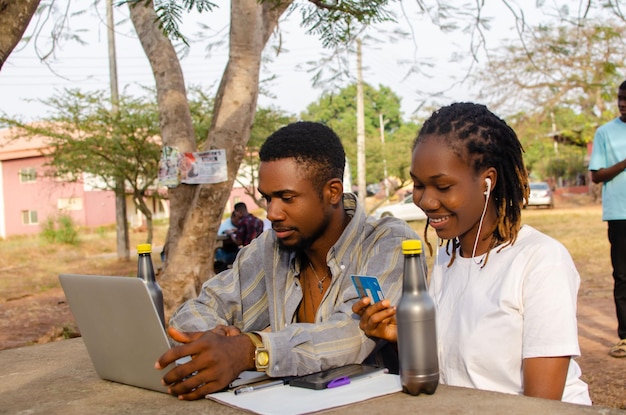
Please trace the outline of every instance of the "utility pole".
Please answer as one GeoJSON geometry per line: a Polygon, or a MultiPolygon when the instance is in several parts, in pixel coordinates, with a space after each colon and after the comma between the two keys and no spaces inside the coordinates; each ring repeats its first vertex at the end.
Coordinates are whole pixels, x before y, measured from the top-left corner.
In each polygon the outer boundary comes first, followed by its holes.
{"type": "Polygon", "coordinates": [[[557,132],[554,113],[552,110],[550,113],[551,121],[552,135],[554,150],[555,154],[559,154],[558,145],[557,132]]]}
{"type": "MultiPolygon", "coordinates": [[[[115,178],[116,234],[117,256],[120,259],[130,260],[130,247],[127,219],[124,178],[117,177],[115,178]]],[[[113,114],[117,113],[119,109],[119,99],[116,58],[116,54],[113,11],[112,0],[106,0],[108,53],[110,77],[111,103],[111,110],[113,114]]]]}
{"type": "Polygon", "coordinates": [[[387,168],[386,157],[385,144],[384,125],[383,114],[379,112],[379,117],[380,133],[382,149],[383,167],[385,193],[387,200],[389,197],[388,175],[387,168]]]}
{"type": "Polygon", "coordinates": [[[366,183],[365,160],[365,133],[364,110],[364,96],[363,91],[362,68],[361,40],[357,38],[357,115],[357,172],[358,198],[363,208],[366,209],[365,201],[366,199],[366,183]]]}

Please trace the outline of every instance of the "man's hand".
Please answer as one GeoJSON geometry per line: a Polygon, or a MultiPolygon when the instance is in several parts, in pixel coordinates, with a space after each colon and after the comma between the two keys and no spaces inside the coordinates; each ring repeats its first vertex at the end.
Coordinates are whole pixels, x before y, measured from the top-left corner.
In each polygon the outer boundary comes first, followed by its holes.
{"type": "Polygon", "coordinates": [[[163,376],[162,381],[164,385],[168,387],[168,392],[183,400],[193,400],[202,398],[206,395],[223,389],[243,371],[254,369],[253,357],[254,353],[254,346],[248,337],[240,334],[237,328],[230,326],[219,326],[211,331],[184,333],[177,330],[172,327],[168,327],[168,334],[176,341],[185,344],[174,347],[162,355],[155,364],[156,369],[161,370],[181,357],[190,356],[191,360],[175,367],[163,376]]]}
{"type": "MultiPolygon", "coordinates": [[[[216,334],[218,334],[226,336],[236,336],[240,334],[241,334],[241,332],[237,327],[233,326],[231,326],[217,325],[216,327],[211,330],[210,331],[216,334]]],[[[177,331],[177,332],[182,334],[182,333],[177,331]]]]}

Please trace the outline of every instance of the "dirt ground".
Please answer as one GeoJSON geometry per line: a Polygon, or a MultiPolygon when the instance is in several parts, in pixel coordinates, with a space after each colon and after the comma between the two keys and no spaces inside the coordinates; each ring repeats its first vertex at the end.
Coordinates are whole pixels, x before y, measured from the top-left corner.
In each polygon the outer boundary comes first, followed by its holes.
{"type": "MultiPolygon", "coordinates": [[[[599,288],[587,286],[583,280],[579,294],[578,309],[579,338],[582,355],[577,360],[582,369],[583,380],[588,383],[594,405],[622,409],[626,410],[626,358],[620,359],[613,358],[608,355],[608,350],[616,341],[616,322],[614,306],[612,298],[612,287],[599,288]]],[[[0,350],[59,340],[76,335],[77,329],[61,288],[52,288],[42,293],[29,295],[18,298],[12,298],[0,304],[0,350]]],[[[120,269],[113,275],[131,275],[137,264],[132,262],[120,265],[120,269]]]]}

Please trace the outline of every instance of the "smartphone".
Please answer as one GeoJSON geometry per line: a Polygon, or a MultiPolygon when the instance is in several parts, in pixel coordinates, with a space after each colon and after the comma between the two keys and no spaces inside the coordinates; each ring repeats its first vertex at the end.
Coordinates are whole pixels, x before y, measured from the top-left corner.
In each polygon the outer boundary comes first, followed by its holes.
{"type": "Polygon", "coordinates": [[[334,368],[302,376],[292,378],[288,381],[290,386],[306,388],[316,390],[320,390],[348,384],[353,380],[371,375],[378,372],[389,372],[386,368],[376,366],[360,364],[350,364],[343,366],[334,368]]]}
{"type": "Polygon", "coordinates": [[[368,276],[352,275],[352,280],[360,299],[366,296],[370,297],[372,304],[376,303],[384,299],[383,291],[380,286],[377,278],[372,276],[368,276]]]}

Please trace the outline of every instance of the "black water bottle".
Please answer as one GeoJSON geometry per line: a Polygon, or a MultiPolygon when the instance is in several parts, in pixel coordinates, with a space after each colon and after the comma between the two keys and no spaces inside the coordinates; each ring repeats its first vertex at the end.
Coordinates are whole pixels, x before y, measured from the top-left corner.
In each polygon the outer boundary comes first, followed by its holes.
{"type": "Polygon", "coordinates": [[[138,260],[138,266],[137,277],[143,279],[147,286],[149,292],[162,324],[165,328],[163,295],[160,287],[156,280],[151,254],[152,251],[151,244],[137,244],[138,260]]]}
{"type": "Polygon", "coordinates": [[[423,392],[427,394],[433,394],[438,386],[439,376],[438,354],[435,315],[435,304],[428,291],[426,278],[427,268],[422,252],[422,242],[418,240],[407,240],[402,243],[404,258],[403,291],[396,311],[400,373],[403,392],[413,395],[418,395],[423,392]]]}

